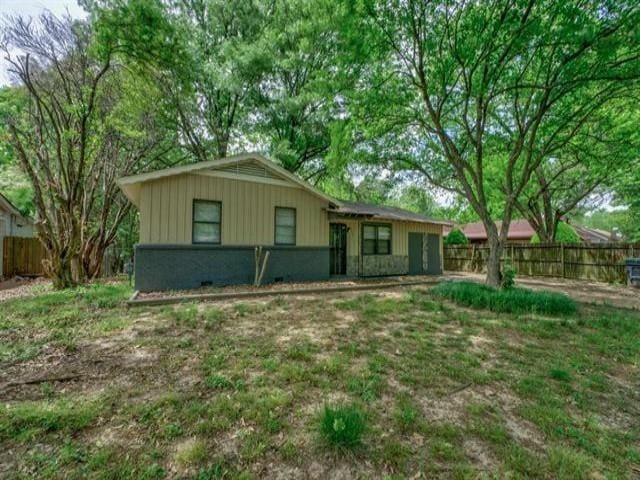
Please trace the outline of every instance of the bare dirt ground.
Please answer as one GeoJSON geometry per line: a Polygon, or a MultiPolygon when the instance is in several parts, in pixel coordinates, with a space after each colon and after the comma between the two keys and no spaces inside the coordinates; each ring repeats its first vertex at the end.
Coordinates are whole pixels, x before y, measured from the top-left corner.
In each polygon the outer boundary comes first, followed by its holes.
{"type": "MultiPolygon", "coordinates": [[[[518,277],[515,284],[537,290],[550,290],[564,293],[577,301],[585,303],[592,303],[640,310],[640,288],[628,286],[578,280],[572,280],[557,278],[533,277],[518,277]]],[[[481,274],[462,272],[446,272],[445,278],[456,280],[463,280],[484,281],[485,276],[481,274]]]]}
{"type": "Polygon", "coordinates": [[[42,278],[13,278],[1,281],[0,282],[0,301],[39,294],[51,290],[51,283],[49,280],[42,278]]]}
{"type": "MultiPolygon", "coordinates": [[[[550,290],[563,292],[579,302],[600,304],[640,310],[640,288],[596,282],[556,278],[534,277],[517,277],[516,284],[537,290],[550,290]]],[[[222,287],[206,287],[188,290],[142,293],[138,295],[137,299],[151,299],[185,295],[193,295],[217,293],[234,293],[262,291],[268,292],[287,291],[301,289],[316,289],[324,287],[334,287],[363,286],[369,284],[373,286],[379,283],[399,283],[426,278],[422,276],[393,276],[367,279],[334,279],[329,281],[317,282],[279,283],[256,287],[249,285],[242,285],[222,287]]],[[[8,280],[0,283],[0,302],[11,299],[36,295],[51,291],[51,283],[44,278],[22,281],[8,280]]],[[[484,274],[460,272],[446,272],[433,280],[463,280],[484,281],[484,274]]]]}

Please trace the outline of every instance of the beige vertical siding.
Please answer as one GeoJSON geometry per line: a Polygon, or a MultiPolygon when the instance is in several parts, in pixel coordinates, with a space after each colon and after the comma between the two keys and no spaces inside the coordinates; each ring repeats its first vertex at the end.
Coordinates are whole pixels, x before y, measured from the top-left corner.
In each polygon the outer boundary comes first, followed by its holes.
{"type": "Polygon", "coordinates": [[[296,208],[296,246],[329,246],[329,227],[326,202],[300,188],[190,174],[177,176],[143,183],[140,198],[140,243],[190,244],[192,240],[192,199],[214,200],[222,202],[221,245],[272,245],[274,241],[274,215],[276,206],[296,208]]]}
{"type": "Polygon", "coordinates": [[[379,220],[373,221],[360,221],[352,219],[336,219],[331,222],[346,224],[350,228],[347,237],[347,255],[357,255],[360,253],[361,237],[361,224],[390,224],[392,228],[392,255],[408,255],[408,232],[414,232],[423,233],[442,234],[442,226],[438,224],[429,224],[414,222],[388,221],[379,220]]]}

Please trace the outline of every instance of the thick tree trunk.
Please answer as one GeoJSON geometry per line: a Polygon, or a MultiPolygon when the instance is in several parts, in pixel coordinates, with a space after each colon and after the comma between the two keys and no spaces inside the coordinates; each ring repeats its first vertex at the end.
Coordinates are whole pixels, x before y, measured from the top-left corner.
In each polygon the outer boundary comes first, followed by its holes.
{"type": "Polygon", "coordinates": [[[75,259],[67,253],[47,249],[47,259],[43,261],[44,272],[52,281],[54,289],[59,290],[74,287],[80,283],[80,279],[78,275],[78,258],[75,259]]]}
{"type": "Polygon", "coordinates": [[[487,260],[487,268],[486,283],[491,286],[498,287],[500,286],[502,281],[501,266],[500,261],[504,246],[496,232],[491,232],[487,229],[489,248],[489,256],[487,260]]]}

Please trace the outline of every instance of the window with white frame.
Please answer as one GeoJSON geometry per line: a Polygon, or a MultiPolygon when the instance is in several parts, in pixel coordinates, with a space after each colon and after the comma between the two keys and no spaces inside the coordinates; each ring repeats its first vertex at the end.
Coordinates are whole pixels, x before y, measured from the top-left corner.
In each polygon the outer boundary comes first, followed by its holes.
{"type": "Polygon", "coordinates": [[[275,212],[275,245],[296,245],[296,210],[292,208],[276,207],[275,212]]]}
{"type": "Polygon", "coordinates": [[[217,201],[199,200],[193,200],[193,207],[192,232],[192,242],[195,244],[221,244],[221,203],[217,201]]]}

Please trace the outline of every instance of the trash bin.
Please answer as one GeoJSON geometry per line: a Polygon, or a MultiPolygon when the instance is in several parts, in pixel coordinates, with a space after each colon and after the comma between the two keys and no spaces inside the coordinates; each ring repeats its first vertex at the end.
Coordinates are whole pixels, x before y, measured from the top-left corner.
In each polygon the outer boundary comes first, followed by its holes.
{"type": "Polygon", "coordinates": [[[627,285],[631,286],[632,285],[640,287],[640,258],[630,258],[625,261],[625,268],[627,275],[627,285]]]}

